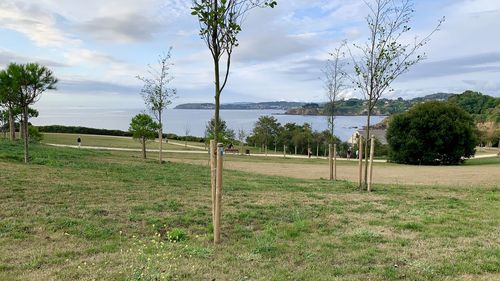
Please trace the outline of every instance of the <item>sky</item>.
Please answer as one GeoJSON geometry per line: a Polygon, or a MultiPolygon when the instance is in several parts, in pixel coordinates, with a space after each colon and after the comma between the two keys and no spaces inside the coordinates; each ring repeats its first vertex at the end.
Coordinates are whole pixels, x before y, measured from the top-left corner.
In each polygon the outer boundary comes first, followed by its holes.
{"type": "MultiPolygon", "coordinates": [[[[173,77],[172,85],[179,93],[173,104],[192,102],[213,102],[213,78],[211,57],[205,43],[200,39],[198,19],[190,14],[191,0],[58,0],[1,0],[0,5],[0,68],[11,62],[38,62],[51,68],[59,80],[58,90],[45,93],[37,105],[38,108],[107,108],[111,109],[144,107],[140,92],[142,84],[135,76],[146,74],[148,64],[155,64],[159,55],[172,47],[173,77]]],[[[363,0],[279,0],[276,9],[253,9],[243,23],[243,30],[239,36],[240,45],[235,51],[229,82],[221,99],[223,103],[272,101],[276,100],[318,102],[326,100],[321,71],[329,57],[329,53],[345,39],[351,44],[364,42],[367,38],[367,26],[365,18],[369,12],[363,0]]],[[[469,89],[500,97],[500,37],[497,30],[500,26],[500,0],[415,0],[415,12],[411,34],[422,36],[430,32],[444,15],[447,20],[424,49],[427,59],[402,76],[392,85],[393,91],[385,95],[389,98],[409,98],[440,92],[459,93],[469,89]]],[[[360,93],[347,91],[344,97],[361,97],[360,93]]]]}

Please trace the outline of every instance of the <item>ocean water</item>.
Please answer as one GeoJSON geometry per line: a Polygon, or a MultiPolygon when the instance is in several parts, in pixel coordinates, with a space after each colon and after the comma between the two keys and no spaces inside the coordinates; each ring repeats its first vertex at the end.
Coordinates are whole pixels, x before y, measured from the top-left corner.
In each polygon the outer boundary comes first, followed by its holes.
{"type": "MultiPolygon", "coordinates": [[[[109,129],[128,130],[131,118],[137,114],[144,111],[139,109],[119,109],[115,110],[94,108],[53,108],[49,109],[39,109],[40,113],[40,117],[29,120],[35,125],[53,125],[80,126],[96,128],[109,129]]],[[[284,111],[280,110],[221,110],[221,118],[227,122],[228,127],[236,131],[242,129],[250,133],[255,123],[260,116],[271,115],[277,118],[281,124],[290,123],[302,124],[308,122],[314,130],[322,131],[328,128],[327,118],[323,116],[309,116],[283,115],[284,111]]],[[[196,136],[203,136],[205,131],[206,125],[213,115],[213,110],[188,110],[168,109],[163,119],[165,132],[180,135],[186,135],[187,131],[189,135],[196,136]]],[[[335,134],[343,140],[347,140],[357,128],[366,124],[366,116],[337,116],[335,123],[336,123],[335,134]]],[[[372,118],[372,124],[382,121],[385,117],[376,116],[372,118]]]]}

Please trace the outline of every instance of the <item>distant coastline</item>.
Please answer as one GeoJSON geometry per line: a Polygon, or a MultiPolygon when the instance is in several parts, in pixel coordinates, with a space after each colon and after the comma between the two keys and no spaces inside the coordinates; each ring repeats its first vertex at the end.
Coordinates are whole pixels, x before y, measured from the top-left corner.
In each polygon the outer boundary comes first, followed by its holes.
{"type": "MultiPolygon", "coordinates": [[[[220,109],[223,110],[280,110],[285,112],[279,113],[275,115],[321,116],[329,116],[332,106],[326,102],[315,103],[278,101],[272,102],[261,102],[255,103],[245,102],[221,104],[220,109]]],[[[372,116],[387,116],[406,111],[414,105],[422,102],[436,100],[446,100],[453,94],[445,93],[439,93],[428,95],[424,97],[420,97],[409,100],[405,100],[401,98],[395,99],[380,99],[376,105],[372,112],[372,116]]],[[[353,98],[336,101],[334,111],[336,116],[366,116],[367,114],[365,101],[361,99],[353,98]]],[[[188,103],[178,105],[173,109],[188,110],[214,110],[216,106],[212,103],[188,103]]]]}

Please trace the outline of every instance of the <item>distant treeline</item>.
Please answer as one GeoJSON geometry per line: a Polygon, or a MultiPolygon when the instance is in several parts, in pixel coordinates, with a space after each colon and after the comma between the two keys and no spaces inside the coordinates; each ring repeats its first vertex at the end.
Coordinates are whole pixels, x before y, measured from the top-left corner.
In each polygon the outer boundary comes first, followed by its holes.
{"type": "MultiPolygon", "coordinates": [[[[127,131],[102,129],[84,127],[76,126],[70,126],[52,125],[50,126],[39,126],[38,128],[40,132],[45,133],[56,133],[79,134],[106,135],[107,136],[119,136],[132,137],[131,133],[127,131]]],[[[204,142],[206,139],[198,137],[192,136],[179,136],[175,134],[164,134],[164,137],[173,140],[185,141],[198,142],[204,142]]]]}

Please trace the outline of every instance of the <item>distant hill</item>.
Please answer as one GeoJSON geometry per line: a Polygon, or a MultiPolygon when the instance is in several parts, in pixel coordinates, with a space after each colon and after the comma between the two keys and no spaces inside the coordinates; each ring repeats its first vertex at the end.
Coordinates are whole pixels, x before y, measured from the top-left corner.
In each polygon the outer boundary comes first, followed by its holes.
{"type": "MultiPolygon", "coordinates": [[[[222,110],[264,110],[268,109],[283,110],[287,110],[291,108],[301,107],[306,104],[302,102],[294,102],[277,101],[273,102],[269,102],[249,103],[244,102],[224,104],[220,105],[222,110]]],[[[187,103],[176,106],[175,109],[186,109],[209,110],[214,109],[215,105],[212,103],[187,103]]]]}
{"type": "MultiPolygon", "coordinates": [[[[407,100],[400,98],[392,100],[390,99],[380,99],[377,103],[373,111],[373,115],[390,115],[395,113],[404,112],[416,104],[427,101],[443,100],[447,100],[455,94],[445,93],[437,93],[422,97],[418,97],[410,100],[407,100]]],[[[352,116],[365,115],[367,114],[365,100],[353,98],[353,99],[342,100],[335,102],[335,111],[337,116],[352,116]]],[[[330,104],[324,103],[320,104],[310,103],[297,108],[294,108],[287,110],[286,114],[293,115],[328,115],[332,108],[330,104]]]]}

